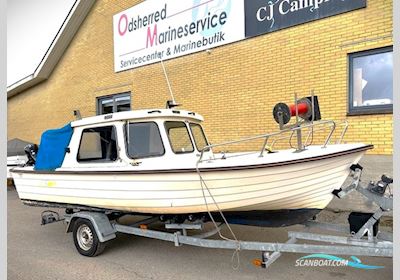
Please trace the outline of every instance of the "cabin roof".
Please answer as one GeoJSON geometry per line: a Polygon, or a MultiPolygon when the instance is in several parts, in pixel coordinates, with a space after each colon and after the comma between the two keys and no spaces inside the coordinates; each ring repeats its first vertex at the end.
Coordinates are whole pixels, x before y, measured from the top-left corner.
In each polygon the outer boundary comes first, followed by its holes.
{"type": "Polygon", "coordinates": [[[80,120],[74,121],[70,124],[73,127],[88,125],[105,123],[109,122],[129,120],[146,120],[158,118],[174,118],[198,121],[202,121],[204,120],[202,116],[194,112],[184,110],[172,109],[148,109],[144,110],[138,110],[122,112],[115,113],[96,116],[84,118],[80,120]]]}

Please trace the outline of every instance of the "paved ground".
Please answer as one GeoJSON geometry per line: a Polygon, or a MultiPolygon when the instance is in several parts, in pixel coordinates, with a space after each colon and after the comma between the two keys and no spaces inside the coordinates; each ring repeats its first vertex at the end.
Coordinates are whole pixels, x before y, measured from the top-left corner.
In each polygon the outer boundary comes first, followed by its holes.
{"type": "MultiPolygon", "coordinates": [[[[71,234],[65,234],[65,226],[61,223],[40,226],[40,214],[43,209],[25,206],[20,202],[14,189],[9,188],[8,195],[8,279],[44,280],[65,279],[106,280],[143,279],[282,279],[364,279],[392,279],[392,258],[379,258],[359,257],[364,264],[385,266],[386,268],[372,271],[356,269],[349,267],[295,267],[295,261],[303,254],[286,254],[270,267],[267,271],[253,266],[250,260],[260,257],[259,253],[246,251],[240,253],[240,270],[233,270],[231,266],[232,251],[199,248],[184,246],[177,248],[168,242],[130,236],[121,234],[118,238],[110,242],[103,254],[95,258],[87,258],[79,255],[74,247],[71,234]]],[[[241,240],[284,241],[287,234],[287,229],[262,229],[253,227],[233,226],[234,231],[241,240]]],[[[335,215],[330,212],[321,212],[319,219],[335,223],[346,219],[343,215],[335,215]]],[[[292,227],[291,230],[301,229],[301,227],[292,227]]]]}

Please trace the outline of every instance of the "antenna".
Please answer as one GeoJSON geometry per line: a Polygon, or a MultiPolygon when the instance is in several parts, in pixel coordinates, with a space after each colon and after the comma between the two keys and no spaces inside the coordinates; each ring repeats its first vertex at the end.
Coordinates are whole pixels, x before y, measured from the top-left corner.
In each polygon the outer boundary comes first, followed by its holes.
{"type": "Polygon", "coordinates": [[[167,107],[168,109],[178,106],[180,106],[176,103],[173,93],[169,80],[164,64],[162,58],[161,60],[160,59],[161,63],[163,69],[164,75],[166,79],[169,90],[172,100],[172,102],[170,101],[167,102],[167,107]]]}

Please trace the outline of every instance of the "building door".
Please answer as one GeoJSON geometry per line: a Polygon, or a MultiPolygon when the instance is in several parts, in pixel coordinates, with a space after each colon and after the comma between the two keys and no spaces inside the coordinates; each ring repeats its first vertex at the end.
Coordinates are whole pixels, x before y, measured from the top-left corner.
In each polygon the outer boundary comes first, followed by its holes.
{"type": "Polygon", "coordinates": [[[125,93],[111,95],[100,97],[97,98],[97,114],[99,115],[113,113],[117,112],[130,111],[131,109],[131,95],[130,91],[125,93]]]}

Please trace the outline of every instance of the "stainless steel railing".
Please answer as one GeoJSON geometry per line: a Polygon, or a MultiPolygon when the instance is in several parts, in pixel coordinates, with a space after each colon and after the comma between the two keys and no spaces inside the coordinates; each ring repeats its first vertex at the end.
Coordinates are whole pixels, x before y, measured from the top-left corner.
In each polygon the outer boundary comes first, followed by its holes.
{"type": "MultiPolygon", "coordinates": [[[[305,141],[304,147],[311,145],[312,141],[309,144],[310,137],[313,138],[313,134],[316,132],[326,130],[326,127],[318,127],[320,128],[309,127],[308,129],[309,131],[305,141]]],[[[339,144],[343,141],[344,136],[347,131],[349,125],[347,120],[342,120],[344,121],[338,125],[343,125],[344,127],[338,139],[338,140],[334,143],[339,144]]],[[[275,145],[278,142],[282,140],[289,139],[290,142],[293,137],[295,131],[291,131],[293,132],[289,135],[287,135],[277,138],[275,138],[269,146],[272,150],[275,145]]]]}
{"type": "MultiPolygon", "coordinates": [[[[274,137],[287,133],[291,133],[291,135],[274,139],[272,143],[271,147],[273,147],[277,141],[285,139],[291,139],[296,131],[300,131],[304,129],[309,129],[308,135],[305,142],[307,144],[309,139],[314,132],[326,129],[326,127],[318,128],[316,131],[315,127],[320,127],[326,125],[330,128],[329,132],[322,146],[324,148],[328,145],[335,131],[337,126],[334,120],[323,120],[316,122],[299,123],[296,125],[291,127],[285,128],[281,130],[276,132],[249,137],[227,142],[216,144],[211,144],[204,147],[201,152],[198,162],[202,162],[205,151],[212,151],[213,148],[237,144],[261,139],[265,139],[262,146],[261,150],[258,152],[260,157],[263,157],[265,150],[268,145],[269,140],[274,137]]],[[[344,127],[336,144],[340,144],[341,143],[348,128],[348,122],[344,120],[344,127]]],[[[303,150],[300,146],[297,150],[303,150]]]]}

